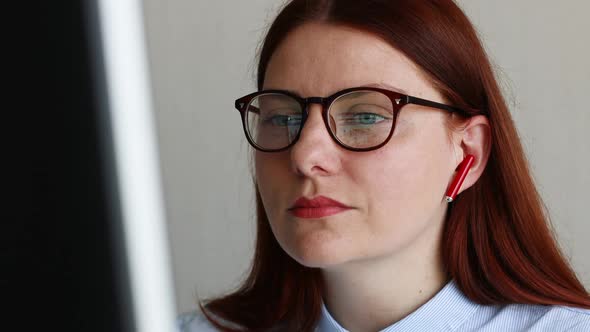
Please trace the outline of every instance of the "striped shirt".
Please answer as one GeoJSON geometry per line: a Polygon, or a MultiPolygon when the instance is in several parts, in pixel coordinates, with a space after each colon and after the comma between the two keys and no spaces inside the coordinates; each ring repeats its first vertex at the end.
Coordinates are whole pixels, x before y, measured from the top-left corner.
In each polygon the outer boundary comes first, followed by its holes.
{"type": "MultiPolygon", "coordinates": [[[[500,331],[504,332],[517,331],[565,331],[590,332],[590,310],[561,306],[528,305],[524,304],[496,305],[482,305],[471,301],[461,292],[454,282],[450,281],[429,301],[401,320],[379,331],[381,332],[434,331],[458,332],[477,331],[500,331]]],[[[218,332],[202,315],[194,312],[180,315],[177,322],[179,332],[218,332]]],[[[332,316],[323,303],[321,316],[315,330],[317,332],[348,332],[332,316]]]]}

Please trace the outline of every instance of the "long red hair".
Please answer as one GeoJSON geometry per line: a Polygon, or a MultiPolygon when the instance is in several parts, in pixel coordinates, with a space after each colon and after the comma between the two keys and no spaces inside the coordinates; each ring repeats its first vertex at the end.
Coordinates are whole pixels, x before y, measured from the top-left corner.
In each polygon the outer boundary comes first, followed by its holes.
{"type": "MultiPolygon", "coordinates": [[[[258,89],[262,88],[268,62],[276,47],[295,28],[310,21],[352,27],[378,36],[404,54],[421,68],[447,101],[462,108],[484,110],[488,116],[493,144],[487,165],[478,182],[461,194],[449,207],[443,235],[443,254],[446,271],[465,295],[473,301],[483,304],[505,304],[514,303],[575,306],[590,309],[590,297],[559,249],[549,226],[549,218],[535,186],[516,129],[485,52],[474,28],[460,8],[451,0],[292,0],[284,7],[270,27],[260,51],[257,78],[258,89]]],[[[240,288],[222,297],[206,301],[206,310],[225,320],[241,325],[248,331],[266,330],[281,325],[281,331],[311,331],[320,317],[323,287],[319,270],[302,266],[284,252],[274,237],[257,189],[257,232],[254,259],[249,275],[240,288]]],[[[223,331],[241,331],[226,326],[205,312],[211,323],[223,331]]]]}

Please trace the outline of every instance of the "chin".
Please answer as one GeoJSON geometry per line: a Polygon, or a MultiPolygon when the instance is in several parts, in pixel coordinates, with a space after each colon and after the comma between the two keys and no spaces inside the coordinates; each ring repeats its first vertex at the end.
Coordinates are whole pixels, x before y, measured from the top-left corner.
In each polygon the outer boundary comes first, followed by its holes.
{"type": "Polygon", "coordinates": [[[318,241],[320,240],[312,241],[308,240],[306,241],[301,241],[296,245],[286,249],[287,254],[302,265],[311,268],[327,268],[344,263],[350,260],[351,258],[347,249],[350,249],[350,246],[346,247],[336,241],[318,241]]]}

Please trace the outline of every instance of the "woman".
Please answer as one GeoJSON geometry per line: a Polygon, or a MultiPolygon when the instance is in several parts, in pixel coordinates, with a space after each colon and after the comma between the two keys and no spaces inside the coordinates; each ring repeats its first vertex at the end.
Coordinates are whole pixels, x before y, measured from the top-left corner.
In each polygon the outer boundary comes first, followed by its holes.
{"type": "Polygon", "coordinates": [[[590,331],[590,297],[560,252],[548,227],[541,200],[533,183],[516,130],[485,53],[470,22],[452,0],[293,0],[282,10],[270,28],[261,49],[258,70],[258,92],[236,99],[236,107],[241,113],[245,134],[254,151],[258,220],[255,258],[248,278],[239,290],[201,306],[202,313],[182,316],[178,321],[182,331],[499,331],[590,331]]]}

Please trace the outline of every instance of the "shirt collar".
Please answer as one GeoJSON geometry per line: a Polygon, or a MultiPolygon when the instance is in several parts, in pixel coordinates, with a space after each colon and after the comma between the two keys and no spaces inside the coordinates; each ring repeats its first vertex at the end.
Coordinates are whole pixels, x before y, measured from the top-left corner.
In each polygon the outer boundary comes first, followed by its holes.
{"type": "MultiPolygon", "coordinates": [[[[452,279],[431,299],[416,310],[401,320],[381,330],[380,332],[409,331],[454,331],[468,318],[476,311],[478,304],[473,302],[466,297],[456,285],[452,279]]],[[[317,332],[348,332],[331,315],[324,304],[322,302],[322,311],[320,319],[316,329],[317,332]]]]}

